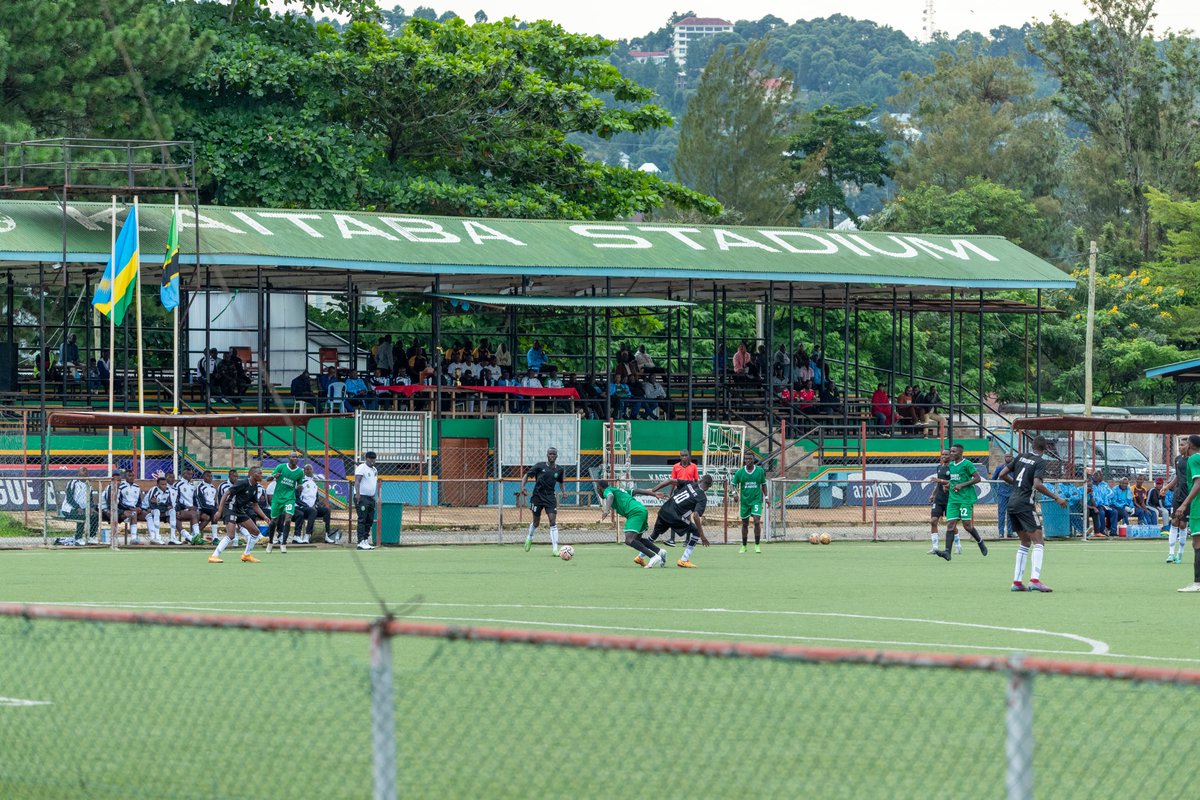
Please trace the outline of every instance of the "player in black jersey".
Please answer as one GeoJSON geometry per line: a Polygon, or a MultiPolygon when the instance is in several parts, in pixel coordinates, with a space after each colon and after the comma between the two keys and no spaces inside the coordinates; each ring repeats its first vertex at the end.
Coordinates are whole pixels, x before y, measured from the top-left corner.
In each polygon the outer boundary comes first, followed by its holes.
{"type": "Polygon", "coordinates": [[[222,563],[221,554],[228,545],[239,528],[245,531],[247,542],[245,551],[241,558],[242,562],[257,563],[258,559],[251,555],[258,537],[258,530],[254,522],[255,516],[268,524],[270,520],[262,510],[259,500],[260,485],[262,480],[260,467],[253,467],[246,478],[237,482],[222,496],[217,509],[218,518],[225,522],[226,532],[221,538],[214,552],[208,559],[210,563],[222,563]]]}
{"type": "MultiPolygon", "coordinates": [[[[711,544],[704,534],[701,520],[707,504],[706,492],[712,484],[712,477],[704,474],[697,483],[685,483],[667,500],[660,509],[650,537],[651,543],[668,530],[686,537],[685,551],[676,566],[686,568],[696,568],[690,558],[696,544],[701,542],[705,547],[711,544]]],[[[660,550],[657,556],[647,563],[646,568],[651,568],[663,562],[665,551],[660,550]]]]}
{"type": "Polygon", "coordinates": [[[1042,435],[1034,438],[1032,451],[1019,454],[1012,462],[1001,470],[999,478],[1014,487],[1007,506],[1012,529],[1016,532],[1020,542],[1017,552],[1012,591],[1019,592],[1030,591],[1049,592],[1053,591],[1040,580],[1044,551],[1044,540],[1041,518],[1035,503],[1034,492],[1039,493],[1054,500],[1062,508],[1067,508],[1067,501],[1047,488],[1042,479],[1048,462],[1043,458],[1048,446],[1042,435]],[[1023,581],[1024,569],[1028,556],[1031,563],[1031,581],[1027,587],[1023,581]]]}
{"type": "MultiPolygon", "coordinates": [[[[1187,540],[1188,530],[1186,522],[1180,525],[1174,514],[1186,497],[1190,489],[1187,479],[1187,464],[1189,453],[1187,437],[1180,437],[1179,452],[1173,463],[1174,472],[1164,491],[1172,492],[1172,513],[1169,532],[1169,555],[1166,563],[1181,563],[1182,557],[1187,540]]],[[[1198,532],[1193,531],[1193,536],[1198,532]]]]}
{"type": "MultiPolygon", "coordinates": [[[[934,483],[934,488],[931,500],[930,522],[931,528],[931,549],[928,554],[937,554],[939,547],[939,520],[945,516],[949,495],[949,472],[950,454],[949,450],[942,450],[935,475],[931,479],[934,483]]],[[[961,554],[962,550],[958,535],[956,531],[953,535],[953,543],[956,554],[961,554]]]]}
{"type": "Polygon", "coordinates": [[[541,515],[544,510],[549,521],[552,550],[553,555],[558,556],[558,537],[556,488],[564,488],[565,471],[556,464],[557,456],[557,449],[552,447],[547,450],[546,461],[535,464],[524,476],[521,485],[520,493],[523,497],[528,494],[525,487],[528,481],[533,480],[534,486],[530,501],[532,519],[523,548],[527,552],[532,548],[534,532],[540,524],[541,515]]]}

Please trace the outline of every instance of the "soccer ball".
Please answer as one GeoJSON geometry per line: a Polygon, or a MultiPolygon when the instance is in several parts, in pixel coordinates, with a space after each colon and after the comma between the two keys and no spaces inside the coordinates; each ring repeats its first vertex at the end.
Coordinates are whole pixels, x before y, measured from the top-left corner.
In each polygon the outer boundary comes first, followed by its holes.
{"type": "Polygon", "coordinates": [[[570,561],[574,555],[574,551],[573,547],[569,545],[564,545],[559,551],[559,557],[564,561],[570,561]]]}
{"type": "Polygon", "coordinates": [[[817,533],[813,533],[808,537],[808,541],[812,544],[815,545],[820,543],[820,537],[817,533]]]}
{"type": "Polygon", "coordinates": [[[819,538],[819,542],[823,545],[827,545],[831,543],[831,538],[830,534],[826,533],[822,533],[819,538]]]}

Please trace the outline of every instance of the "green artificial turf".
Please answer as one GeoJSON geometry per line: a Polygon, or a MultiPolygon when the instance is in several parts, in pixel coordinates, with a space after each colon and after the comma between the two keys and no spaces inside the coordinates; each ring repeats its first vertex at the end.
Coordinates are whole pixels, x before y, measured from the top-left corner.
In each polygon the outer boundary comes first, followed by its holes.
{"type": "MultiPolygon", "coordinates": [[[[403,619],[452,624],[874,649],[1015,655],[1182,669],[1200,668],[1200,643],[1191,624],[1200,597],[1174,591],[1191,580],[1191,564],[1166,565],[1163,542],[1050,542],[1043,577],[1056,591],[1050,595],[1009,593],[1015,542],[994,543],[986,560],[971,544],[948,565],[917,543],[768,544],[760,556],[725,545],[696,551],[696,570],[669,568],[643,571],[632,564],[633,550],[615,545],[583,545],[569,564],[549,556],[549,547],[475,546],[272,553],[259,564],[206,564],[206,548],[166,552],[0,552],[0,602],[87,603],[115,608],[368,618],[379,613],[376,593],[403,619]]],[[[664,655],[400,637],[392,641],[400,792],[417,797],[645,796],[998,797],[1005,795],[1005,674],[664,655]]],[[[0,697],[49,704],[0,706],[0,797],[362,797],[371,794],[369,647],[363,636],[156,628],[0,619],[0,697]]],[[[1164,742],[1182,741],[1198,691],[1192,688],[1040,676],[1034,681],[1039,796],[1182,796],[1189,787],[1164,742]],[[1092,741],[1105,746],[1105,758],[1078,755],[1092,741]]]]}

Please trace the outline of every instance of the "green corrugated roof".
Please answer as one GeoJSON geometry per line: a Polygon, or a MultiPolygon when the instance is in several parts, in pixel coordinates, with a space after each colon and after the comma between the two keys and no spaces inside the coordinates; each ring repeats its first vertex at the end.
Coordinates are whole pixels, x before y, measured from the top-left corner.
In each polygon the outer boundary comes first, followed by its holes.
{"type": "Polygon", "coordinates": [[[510,295],[476,295],[439,293],[432,296],[474,305],[501,307],[513,306],[526,307],[620,308],[652,308],[689,306],[694,304],[685,302],[659,298],[616,296],[583,296],[561,297],[510,295]]]}
{"type": "MultiPolygon", "coordinates": [[[[837,232],[820,229],[459,218],[328,211],[205,207],[199,215],[203,264],[343,269],[423,275],[506,275],[702,279],[1003,289],[1072,288],[1076,283],[1058,268],[999,237],[837,232]]],[[[59,204],[51,201],[1,201],[0,206],[0,262],[56,262],[61,258],[63,221],[59,204]]],[[[107,260],[110,243],[109,207],[99,202],[69,204],[67,262],[101,264],[107,260]]],[[[164,251],[171,207],[142,204],[142,261],[149,265],[164,251]]],[[[181,236],[181,263],[195,263],[193,231],[197,218],[185,208],[185,228],[181,236]]]]}

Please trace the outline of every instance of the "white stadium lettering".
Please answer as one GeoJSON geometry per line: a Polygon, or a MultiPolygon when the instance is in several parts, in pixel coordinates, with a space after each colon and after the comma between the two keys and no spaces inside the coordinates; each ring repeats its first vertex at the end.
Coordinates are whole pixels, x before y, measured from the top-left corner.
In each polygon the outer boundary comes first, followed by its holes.
{"type": "Polygon", "coordinates": [[[504,241],[517,246],[526,246],[525,243],[506,235],[495,229],[481,223],[469,220],[464,220],[462,224],[467,234],[476,245],[482,244],[486,240],[493,240],[504,241]]]}
{"type": "Polygon", "coordinates": [[[715,229],[713,232],[719,249],[723,251],[727,251],[733,248],[752,248],[761,249],[768,252],[775,253],[779,251],[762,243],[759,243],[739,234],[723,229],[715,229]]]}
{"type": "Polygon", "coordinates": [[[431,220],[421,219],[390,217],[384,217],[379,220],[408,241],[419,243],[457,243],[462,240],[458,235],[448,232],[438,223],[431,220]]]}
{"type": "Polygon", "coordinates": [[[959,239],[950,239],[951,249],[915,236],[905,236],[906,240],[919,247],[935,258],[941,259],[943,254],[963,260],[970,260],[971,257],[966,250],[973,251],[988,261],[996,261],[1000,260],[968,241],[959,239]]]}
{"type": "Polygon", "coordinates": [[[685,235],[689,233],[699,234],[700,230],[696,228],[692,228],[668,226],[639,226],[638,230],[649,233],[666,233],[694,250],[703,251],[707,248],[685,235]]]}
{"type": "Polygon", "coordinates": [[[305,220],[320,220],[321,218],[319,214],[278,211],[261,211],[257,213],[260,218],[277,219],[285,219],[295,224],[298,228],[314,238],[324,238],[323,235],[305,222],[305,220]]]}
{"type": "Polygon", "coordinates": [[[628,243],[594,243],[595,248],[642,249],[652,248],[652,243],[641,237],[631,234],[606,233],[602,231],[625,231],[629,230],[626,226],[616,225],[571,225],[570,230],[576,234],[590,238],[609,240],[618,240],[628,243]]]}
{"type": "Polygon", "coordinates": [[[837,246],[817,234],[801,231],[777,231],[759,230],[759,234],[773,242],[787,252],[795,254],[832,254],[838,251],[837,246]],[[819,245],[819,249],[800,249],[786,241],[786,237],[797,238],[806,238],[819,245]]]}
{"type": "Polygon", "coordinates": [[[397,241],[396,237],[386,232],[373,227],[365,221],[356,217],[344,214],[334,214],[333,217],[344,239],[349,239],[354,236],[377,236],[392,241],[397,241]]]}

